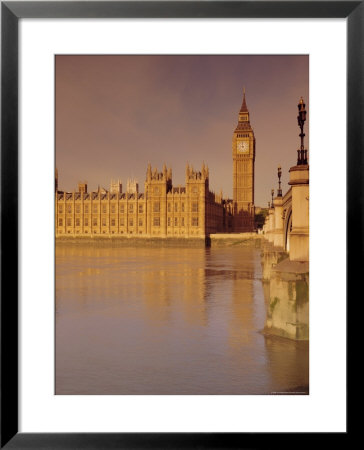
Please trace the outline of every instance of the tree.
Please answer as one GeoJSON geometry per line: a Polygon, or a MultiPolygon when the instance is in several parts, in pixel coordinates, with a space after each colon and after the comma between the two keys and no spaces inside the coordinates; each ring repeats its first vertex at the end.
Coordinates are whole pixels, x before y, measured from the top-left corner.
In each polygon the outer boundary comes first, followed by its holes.
{"type": "Polygon", "coordinates": [[[260,229],[262,229],[265,222],[266,216],[267,216],[269,212],[267,208],[259,208],[259,211],[255,213],[255,228],[260,229]]]}

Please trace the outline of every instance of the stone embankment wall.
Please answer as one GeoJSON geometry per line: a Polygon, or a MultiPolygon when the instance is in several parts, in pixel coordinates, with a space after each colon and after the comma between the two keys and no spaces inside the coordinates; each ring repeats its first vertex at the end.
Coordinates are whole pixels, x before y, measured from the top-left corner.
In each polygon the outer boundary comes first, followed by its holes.
{"type": "Polygon", "coordinates": [[[129,236],[99,235],[90,237],[84,236],[56,236],[56,244],[86,245],[101,246],[109,245],[117,247],[192,247],[205,247],[250,246],[260,248],[262,236],[255,233],[237,233],[235,234],[212,234],[205,238],[198,237],[194,238],[176,237],[166,237],[162,238],[142,236],[135,237],[129,236]]]}
{"type": "Polygon", "coordinates": [[[255,233],[232,233],[226,234],[223,233],[219,234],[211,234],[208,239],[209,244],[212,247],[242,246],[253,246],[256,248],[260,248],[262,239],[262,235],[255,233]]]}
{"type": "Polygon", "coordinates": [[[262,246],[262,261],[264,293],[266,302],[267,316],[264,333],[271,335],[275,335],[297,340],[309,340],[309,262],[290,261],[288,254],[281,249],[275,247],[270,243],[265,240],[262,246]]]}
{"type": "Polygon", "coordinates": [[[56,237],[56,245],[90,245],[94,246],[129,247],[184,247],[189,248],[202,247],[206,247],[206,239],[202,238],[164,238],[138,237],[124,237],[104,236],[91,237],[56,237]]]}

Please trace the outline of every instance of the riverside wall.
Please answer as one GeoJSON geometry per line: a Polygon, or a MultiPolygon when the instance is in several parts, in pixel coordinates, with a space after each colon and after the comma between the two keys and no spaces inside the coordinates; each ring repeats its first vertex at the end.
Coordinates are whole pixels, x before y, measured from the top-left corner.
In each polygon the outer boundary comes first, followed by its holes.
{"type": "Polygon", "coordinates": [[[288,254],[280,248],[275,247],[269,242],[265,240],[262,244],[262,267],[263,289],[265,298],[267,318],[263,332],[269,335],[274,335],[291,339],[305,341],[309,340],[309,262],[291,261],[288,254]]]}
{"type": "Polygon", "coordinates": [[[230,234],[214,234],[204,237],[166,237],[160,238],[156,237],[140,236],[136,237],[130,236],[99,235],[95,236],[83,236],[65,235],[56,237],[56,244],[63,245],[83,245],[102,246],[125,247],[192,247],[216,247],[239,246],[253,246],[260,249],[261,239],[261,235],[254,233],[232,233],[230,234]]]}

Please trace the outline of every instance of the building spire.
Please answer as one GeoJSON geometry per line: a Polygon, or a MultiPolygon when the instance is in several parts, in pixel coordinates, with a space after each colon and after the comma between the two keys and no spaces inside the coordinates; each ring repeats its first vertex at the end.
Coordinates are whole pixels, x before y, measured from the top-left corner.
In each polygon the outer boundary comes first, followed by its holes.
{"type": "Polygon", "coordinates": [[[247,105],[246,104],[245,91],[245,87],[243,87],[243,100],[242,105],[240,111],[240,113],[247,113],[248,111],[247,105]]]}

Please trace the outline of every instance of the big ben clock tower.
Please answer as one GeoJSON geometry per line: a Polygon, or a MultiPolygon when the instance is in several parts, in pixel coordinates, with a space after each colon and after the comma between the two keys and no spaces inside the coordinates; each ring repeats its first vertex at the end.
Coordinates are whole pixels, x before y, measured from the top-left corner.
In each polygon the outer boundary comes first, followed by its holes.
{"type": "Polygon", "coordinates": [[[253,130],[250,124],[250,117],[246,102],[244,88],[243,95],[243,101],[239,114],[238,123],[233,135],[232,145],[233,165],[233,196],[234,216],[233,220],[234,232],[244,232],[253,231],[254,227],[254,173],[255,151],[255,139],[253,130]]]}

